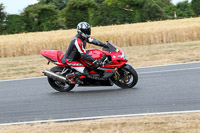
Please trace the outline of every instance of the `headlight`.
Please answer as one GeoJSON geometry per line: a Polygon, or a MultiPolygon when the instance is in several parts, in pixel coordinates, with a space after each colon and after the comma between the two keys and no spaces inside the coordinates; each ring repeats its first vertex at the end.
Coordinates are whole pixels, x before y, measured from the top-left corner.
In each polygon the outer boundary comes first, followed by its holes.
{"type": "Polygon", "coordinates": [[[123,58],[123,59],[127,60],[127,59],[124,53],[122,51],[122,55],[118,55],[119,58],[123,58]]]}

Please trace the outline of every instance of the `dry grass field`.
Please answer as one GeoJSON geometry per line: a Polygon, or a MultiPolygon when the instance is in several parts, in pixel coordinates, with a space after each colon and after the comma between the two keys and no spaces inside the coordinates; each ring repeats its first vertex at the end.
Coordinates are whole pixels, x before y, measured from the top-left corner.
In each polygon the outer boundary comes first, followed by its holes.
{"type": "Polygon", "coordinates": [[[163,115],[141,116],[134,117],[114,118],[96,120],[80,121],[75,122],[59,123],[36,124],[23,125],[9,126],[0,126],[0,132],[3,133],[199,133],[200,131],[200,113],[190,113],[188,114],[183,114],[163,115]]]}
{"type": "MultiPolygon", "coordinates": [[[[197,18],[193,18],[176,20],[172,20],[152,22],[140,23],[132,24],[118,25],[98,27],[92,27],[92,36],[97,39],[103,42],[109,41],[116,45],[122,47],[139,45],[168,43],[175,42],[182,42],[189,41],[200,40],[200,17],[197,18]]],[[[68,45],[72,38],[76,33],[75,29],[70,30],[63,30],[47,32],[32,33],[0,36],[0,57],[5,57],[30,55],[39,54],[40,50],[45,49],[56,49],[60,50],[65,51],[68,45]]]]}

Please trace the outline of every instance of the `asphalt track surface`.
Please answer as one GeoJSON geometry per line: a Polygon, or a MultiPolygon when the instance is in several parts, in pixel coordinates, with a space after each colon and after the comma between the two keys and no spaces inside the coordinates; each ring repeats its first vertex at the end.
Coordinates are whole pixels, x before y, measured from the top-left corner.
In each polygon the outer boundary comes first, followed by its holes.
{"type": "Polygon", "coordinates": [[[37,78],[16,80],[0,81],[0,123],[22,122],[26,121],[45,120],[53,119],[74,118],[86,117],[103,116],[116,115],[133,114],[177,111],[200,110],[200,62],[192,63],[172,65],[141,68],[136,69],[139,76],[139,82],[134,88],[126,89],[122,89],[116,86],[110,87],[76,87],[69,93],[62,93],[54,91],[48,84],[45,77],[37,78]]]}

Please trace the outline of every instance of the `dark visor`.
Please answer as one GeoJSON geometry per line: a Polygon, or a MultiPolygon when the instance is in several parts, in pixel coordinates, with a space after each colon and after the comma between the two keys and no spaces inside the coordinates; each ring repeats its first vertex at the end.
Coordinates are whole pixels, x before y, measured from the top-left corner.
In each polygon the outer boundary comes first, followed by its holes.
{"type": "Polygon", "coordinates": [[[89,29],[82,29],[82,32],[88,35],[92,34],[91,33],[91,28],[87,28],[89,29]]]}

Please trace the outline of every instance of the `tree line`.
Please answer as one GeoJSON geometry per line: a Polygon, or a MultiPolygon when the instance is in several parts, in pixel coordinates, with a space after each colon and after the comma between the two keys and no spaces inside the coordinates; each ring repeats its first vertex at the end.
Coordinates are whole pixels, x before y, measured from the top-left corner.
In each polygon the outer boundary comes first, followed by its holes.
{"type": "Polygon", "coordinates": [[[67,29],[76,28],[77,24],[82,21],[85,21],[89,23],[93,26],[102,26],[116,24],[136,23],[138,22],[155,21],[169,19],[174,19],[174,11],[176,11],[177,19],[181,18],[196,17],[200,15],[200,0],[192,0],[191,3],[186,0],[175,5],[172,4],[171,0],[115,0],[38,0],[38,3],[29,6],[25,8],[21,14],[7,14],[4,10],[4,5],[0,3],[0,34],[11,34],[28,32],[47,31],[62,29],[67,29]]]}

